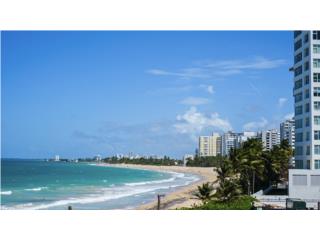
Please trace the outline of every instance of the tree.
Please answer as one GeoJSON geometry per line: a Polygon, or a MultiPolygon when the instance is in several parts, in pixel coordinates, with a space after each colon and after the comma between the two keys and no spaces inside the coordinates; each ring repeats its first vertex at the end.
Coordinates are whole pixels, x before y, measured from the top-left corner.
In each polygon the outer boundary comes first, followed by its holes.
{"type": "Polygon", "coordinates": [[[249,195],[255,191],[255,184],[257,180],[263,180],[264,174],[264,162],[262,157],[263,149],[262,142],[258,139],[248,139],[243,145],[240,150],[241,154],[239,158],[240,163],[239,164],[239,169],[242,186],[247,189],[247,194],[249,195]]]}
{"type": "Polygon", "coordinates": [[[221,163],[220,168],[217,169],[219,186],[216,191],[215,196],[219,200],[224,202],[233,200],[238,197],[241,193],[240,187],[238,181],[239,183],[238,177],[234,172],[234,170],[232,166],[232,162],[230,160],[226,160],[221,163]]]}
{"type": "Polygon", "coordinates": [[[211,200],[213,196],[212,191],[213,193],[213,185],[208,182],[203,184],[200,186],[196,187],[198,188],[196,193],[194,193],[194,197],[195,196],[199,199],[205,204],[206,203],[210,200],[211,200]]]}

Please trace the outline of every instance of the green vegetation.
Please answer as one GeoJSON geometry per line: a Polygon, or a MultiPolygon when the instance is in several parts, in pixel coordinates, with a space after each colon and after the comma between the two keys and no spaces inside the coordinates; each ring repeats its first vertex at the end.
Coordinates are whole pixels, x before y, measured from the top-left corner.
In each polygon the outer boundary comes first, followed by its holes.
{"type": "Polygon", "coordinates": [[[230,201],[225,202],[223,201],[216,200],[212,200],[200,206],[196,206],[192,208],[182,208],[182,210],[251,210],[253,207],[254,198],[245,195],[230,201]]]}
{"type": "Polygon", "coordinates": [[[198,186],[198,190],[195,194],[194,192],[194,196],[201,200],[204,203],[206,203],[212,199],[213,195],[212,193],[214,189],[212,185],[208,182],[203,184],[201,185],[203,186],[198,186]]]}
{"type": "Polygon", "coordinates": [[[188,166],[195,167],[218,167],[220,164],[222,162],[227,158],[222,156],[218,156],[202,157],[196,156],[194,159],[194,160],[189,159],[186,165],[188,166]]]}
{"type": "Polygon", "coordinates": [[[208,182],[206,186],[198,187],[198,191],[196,194],[206,199],[202,205],[183,209],[196,209],[200,210],[211,209],[219,210],[226,209],[224,210],[232,209],[236,210],[245,209],[253,209],[253,203],[255,200],[250,195],[255,192],[282,181],[287,180],[290,157],[294,154],[287,140],[282,141],[279,146],[274,146],[272,150],[263,150],[262,142],[257,139],[249,139],[238,149],[232,149],[229,154],[228,158],[224,158],[219,164],[217,169],[218,179],[218,186],[214,194],[208,193],[207,185],[209,186],[208,182]],[[205,198],[205,196],[210,196],[210,198],[205,198]]]}
{"type": "Polygon", "coordinates": [[[132,159],[128,158],[121,158],[119,159],[116,157],[107,158],[103,159],[104,162],[112,164],[134,164],[147,165],[168,166],[177,165],[181,165],[184,163],[180,160],[178,160],[172,159],[166,156],[162,157],[164,158],[159,159],[150,157],[151,158],[142,158],[144,157],[132,159]]]}

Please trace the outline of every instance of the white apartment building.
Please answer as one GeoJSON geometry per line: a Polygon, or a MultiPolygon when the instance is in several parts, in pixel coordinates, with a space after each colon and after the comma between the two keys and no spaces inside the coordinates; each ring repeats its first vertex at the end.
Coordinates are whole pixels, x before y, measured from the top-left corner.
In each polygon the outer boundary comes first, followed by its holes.
{"type": "Polygon", "coordinates": [[[294,119],[288,119],[281,123],[280,124],[280,141],[287,140],[288,140],[290,146],[294,149],[295,141],[295,123],[294,119]]]}
{"type": "Polygon", "coordinates": [[[289,169],[289,198],[300,198],[306,201],[308,207],[315,207],[320,200],[320,31],[294,31],[294,65],[292,69],[294,73],[294,87],[293,91],[295,111],[295,169],[289,169]]]}
{"type": "Polygon", "coordinates": [[[257,133],[255,132],[245,131],[245,132],[237,134],[236,142],[236,146],[237,148],[241,146],[244,142],[251,138],[255,138],[257,137],[257,133]]]}
{"type": "Polygon", "coordinates": [[[292,69],[294,73],[294,87],[293,92],[295,104],[295,167],[301,169],[320,169],[320,31],[294,31],[294,66],[292,69]]]}
{"type": "Polygon", "coordinates": [[[279,145],[280,143],[280,134],[278,130],[276,129],[270,129],[272,130],[268,130],[260,132],[258,138],[260,138],[262,142],[263,148],[266,150],[270,150],[274,147],[272,146],[279,145]]]}
{"type": "Polygon", "coordinates": [[[199,155],[200,157],[211,156],[217,156],[220,152],[220,142],[221,142],[220,138],[221,138],[219,134],[215,133],[214,132],[212,136],[200,136],[199,139],[199,155]]]}
{"type": "Polygon", "coordinates": [[[238,134],[230,131],[227,131],[229,132],[223,134],[221,138],[221,155],[225,156],[228,155],[231,149],[234,149],[238,147],[237,141],[238,137],[238,134]]]}

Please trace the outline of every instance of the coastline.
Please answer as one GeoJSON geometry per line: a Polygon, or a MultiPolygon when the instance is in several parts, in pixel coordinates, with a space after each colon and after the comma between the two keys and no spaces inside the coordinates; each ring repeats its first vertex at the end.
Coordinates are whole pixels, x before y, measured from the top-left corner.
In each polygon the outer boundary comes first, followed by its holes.
{"type": "MultiPolygon", "coordinates": [[[[199,204],[202,202],[193,196],[193,192],[197,191],[197,186],[207,182],[215,182],[217,179],[217,175],[213,167],[195,167],[173,166],[161,166],[147,165],[125,164],[112,164],[102,163],[101,165],[125,168],[143,169],[148,170],[170,172],[187,173],[196,175],[201,178],[197,181],[191,183],[191,184],[181,187],[179,187],[172,192],[167,193],[161,200],[161,209],[167,210],[180,208],[185,207],[190,207],[195,204],[199,204]]],[[[157,209],[157,200],[152,201],[152,202],[141,205],[136,208],[138,210],[152,210],[157,209]]]]}

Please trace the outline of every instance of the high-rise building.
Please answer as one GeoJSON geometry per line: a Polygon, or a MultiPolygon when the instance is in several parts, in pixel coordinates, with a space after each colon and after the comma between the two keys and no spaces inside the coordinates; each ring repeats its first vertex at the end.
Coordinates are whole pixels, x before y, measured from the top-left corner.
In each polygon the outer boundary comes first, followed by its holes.
{"type": "Polygon", "coordinates": [[[261,139],[263,146],[264,149],[266,150],[270,150],[274,147],[272,146],[279,145],[280,143],[280,134],[278,130],[276,129],[273,129],[269,130],[263,131],[258,134],[258,138],[261,139]]]}
{"type": "Polygon", "coordinates": [[[200,136],[199,139],[199,155],[200,157],[205,156],[216,156],[219,154],[220,150],[220,135],[214,132],[212,136],[200,136]]]}
{"type": "Polygon", "coordinates": [[[294,65],[291,69],[294,73],[294,89],[293,89],[295,113],[295,167],[301,169],[320,169],[320,31],[294,31],[294,65]]]}
{"type": "Polygon", "coordinates": [[[290,146],[294,149],[295,139],[295,123],[294,119],[288,119],[281,123],[280,124],[280,141],[287,140],[288,140],[290,146]]]}
{"type": "Polygon", "coordinates": [[[246,141],[251,138],[255,138],[257,137],[257,133],[256,132],[252,132],[246,131],[247,132],[239,133],[237,134],[236,143],[236,147],[238,148],[246,141]]]}
{"type": "Polygon", "coordinates": [[[225,156],[229,154],[230,150],[233,149],[237,148],[237,142],[238,134],[231,131],[227,131],[229,132],[223,134],[221,138],[221,155],[225,156]]]}

